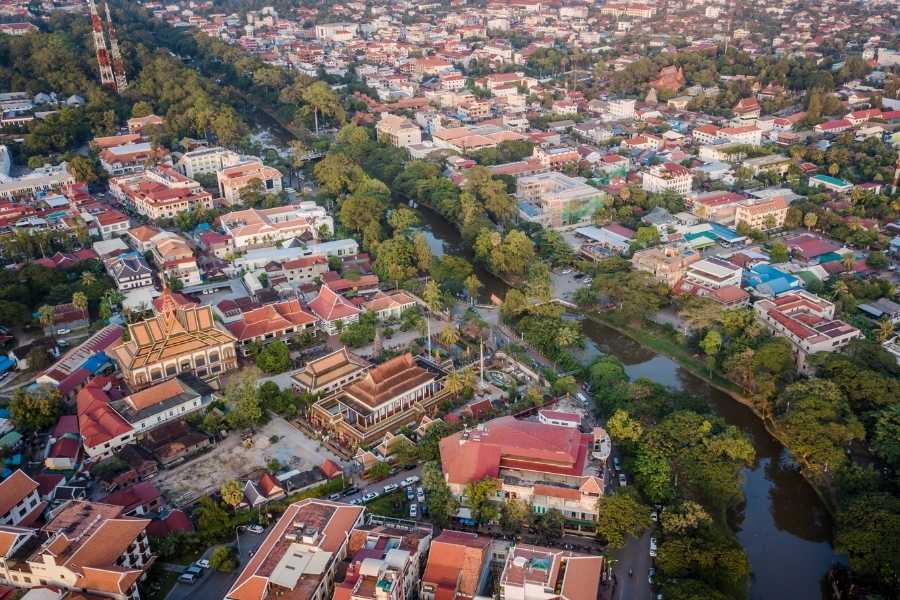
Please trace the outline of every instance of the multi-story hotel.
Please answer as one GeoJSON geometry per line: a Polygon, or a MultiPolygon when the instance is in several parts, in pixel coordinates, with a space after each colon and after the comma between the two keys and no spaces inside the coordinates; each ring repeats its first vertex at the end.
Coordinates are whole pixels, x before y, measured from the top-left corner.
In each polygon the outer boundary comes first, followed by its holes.
{"type": "Polygon", "coordinates": [[[772,333],[786,338],[793,348],[798,368],[801,372],[808,372],[808,356],[817,352],[833,352],[841,349],[851,341],[861,336],[860,330],[840,320],[834,319],[835,305],[803,289],[783,294],[771,300],[765,299],[755,302],[754,308],[761,319],[772,333]]]}
{"type": "Polygon", "coordinates": [[[555,171],[518,178],[516,196],[519,200],[519,214],[522,219],[540,224],[546,227],[560,227],[588,223],[593,215],[603,204],[604,192],[585,183],[584,179],[571,177],[555,171]]]}
{"type": "Polygon", "coordinates": [[[75,500],[71,500],[57,510],[50,521],[41,528],[0,526],[0,582],[20,588],[56,588],[73,591],[72,597],[95,597],[119,600],[133,600],[139,597],[137,586],[154,560],[146,533],[150,520],[126,516],[124,507],[107,504],[75,500]]]}
{"type": "Polygon", "coordinates": [[[748,200],[743,202],[736,207],[735,218],[736,225],[743,223],[753,229],[764,231],[782,227],[784,223],[789,207],[787,202],[782,196],[777,196],[764,200],[748,200]]]}
{"type": "Polygon", "coordinates": [[[164,164],[138,173],[114,178],[109,181],[110,191],[115,198],[140,214],[152,219],[171,218],[182,212],[200,209],[211,209],[213,205],[212,195],[197,182],[183,175],[172,167],[164,164]]]}
{"type": "Polygon", "coordinates": [[[675,286],[683,277],[689,265],[701,260],[701,255],[696,252],[685,250],[675,246],[660,246],[662,247],[651,248],[635,252],[632,258],[633,268],[650,273],[659,281],[666,283],[670,288],[675,286]]]}
{"type": "Polygon", "coordinates": [[[178,159],[176,166],[185,176],[192,178],[204,174],[213,174],[227,167],[234,165],[241,161],[241,156],[235,152],[221,147],[202,148],[185,153],[178,159]]]}
{"type": "Polygon", "coordinates": [[[512,548],[507,554],[503,570],[499,577],[497,584],[501,598],[508,600],[529,600],[592,599],[600,597],[600,590],[604,561],[603,557],[584,555],[567,551],[527,545],[520,545],[512,548]]]}
{"type": "Polygon", "coordinates": [[[331,432],[339,442],[351,448],[378,443],[387,432],[396,430],[419,419],[426,414],[433,415],[440,401],[445,397],[442,382],[445,373],[436,366],[422,358],[415,358],[407,352],[371,369],[361,378],[313,405],[310,418],[315,425],[331,432]]]}
{"type": "Polygon", "coordinates": [[[333,220],[324,208],[317,205],[312,201],[305,201],[297,204],[265,209],[250,209],[231,212],[218,218],[224,233],[232,238],[235,249],[240,250],[274,245],[278,242],[298,238],[308,241],[319,238],[320,229],[329,234],[334,230],[333,220]]]}
{"type": "MultiPolygon", "coordinates": [[[[501,486],[499,494],[505,499],[519,499],[531,505],[534,512],[541,514],[553,508],[561,511],[566,520],[566,529],[593,534],[598,500],[603,493],[603,477],[598,474],[599,461],[592,452],[595,444],[603,441],[590,434],[584,434],[579,429],[516,419],[511,416],[504,416],[479,425],[476,429],[458,432],[443,439],[440,444],[442,466],[446,481],[452,493],[465,503],[465,489],[468,484],[489,477],[499,479],[501,486]]],[[[598,429],[597,436],[606,435],[598,429]]]]}
{"type": "Polygon", "coordinates": [[[678,164],[670,162],[667,162],[660,165],[655,165],[648,170],[642,173],[642,189],[649,192],[661,193],[667,191],[671,191],[679,195],[684,196],[688,194],[691,190],[692,184],[692,176],[690,170],[678,164]]]}
{"type": "Polygon", "coordinates": [[[282,189],[282,175],[277,169],[264,165],[260,159],[252,158],[227,167],[217,172],[217,178],[220,196],[227,205],[241,204],[241,192],[256,179],[261,185],[263,193],[279,193],[282,189]]]}
{"type": "Polygon", "coordinates": [[[110,349],[110,354],[117,364],[131,389],[139,389],[175,376],[181,373],[191,373],[202,379],[211,378],[237,367],[234,336],[217,325],[209,306],[178,306],[169,289],[165,289],[161,297],[161,310],[153,317],[128,325],[129,339],[110,349]]]}
{"type": "Polygon", "coordinates": [[[362,525],[365,508],[316,499],[305,499],[290,505],[275,524],[225,596],[225,600],[263,600],[279,598],[295,600],[331,600],[334,589],[336,572],[348,554],[351,530],[362,525]]]}
{"type": "Polygon", "coordinates": [[[414,144],[418,144],[422,142],[421,128],[409,119],[405,117],[384,113],[376,126],[376,131],[379,139],[384,139],[390,144],[401,148],[405,148],[414,144]]]}

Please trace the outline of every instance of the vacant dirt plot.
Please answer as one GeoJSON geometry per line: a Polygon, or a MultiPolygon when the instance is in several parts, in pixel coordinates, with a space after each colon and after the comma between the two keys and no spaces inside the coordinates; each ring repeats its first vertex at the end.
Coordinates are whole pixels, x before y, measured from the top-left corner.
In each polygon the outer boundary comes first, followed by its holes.
{"type": "Polygon", "coordinates": [[[183,506],[216,489],[223,483],[232,479],[244,480],[250,474],[266,466],[269,461],[276,459],[282,465],[297,469],[304,470],[321,464],[325,458],[330,458],[340,464],[344,463],[325,448],[319,448],[317,442],[307,437],[285,420],[275,417],[253,436],[252,448],[244,448],[239,435],[232,435],[204,455],[189,462],[161,472],[155,482],[172,504],[183,506]],[[270,441],[274,435],[278,438],[274,443],[270,441]]]}

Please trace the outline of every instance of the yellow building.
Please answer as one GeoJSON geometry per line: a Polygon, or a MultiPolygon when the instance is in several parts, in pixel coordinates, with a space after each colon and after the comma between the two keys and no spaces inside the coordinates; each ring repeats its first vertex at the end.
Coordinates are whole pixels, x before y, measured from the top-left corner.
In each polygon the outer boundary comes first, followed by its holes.
{"type": "Polygon", "coordinates": [[[161,296],[161,309],[157,315],[139,322],[128,325],[128,339],[110,349],[110,354],[115,361],[132,389],[139,389],[171,378],[181,373],[190,373],[202,379],[210,379],[236,367],[235,336],[218,327],[208,306],[180,306],[167,288],[161,296]]]}

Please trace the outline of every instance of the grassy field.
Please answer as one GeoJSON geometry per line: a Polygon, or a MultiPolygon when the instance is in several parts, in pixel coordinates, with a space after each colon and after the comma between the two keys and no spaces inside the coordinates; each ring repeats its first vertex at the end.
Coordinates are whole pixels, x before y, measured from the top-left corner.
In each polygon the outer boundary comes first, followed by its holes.
{"type": "Polygon", "coordinates": [[[405,489],[402,488],[394,492],[379,497],[366,504],[367,509],[375,514],[398,518],[409,518],[409,508],[410,504],[406,497],[405,489]]]}

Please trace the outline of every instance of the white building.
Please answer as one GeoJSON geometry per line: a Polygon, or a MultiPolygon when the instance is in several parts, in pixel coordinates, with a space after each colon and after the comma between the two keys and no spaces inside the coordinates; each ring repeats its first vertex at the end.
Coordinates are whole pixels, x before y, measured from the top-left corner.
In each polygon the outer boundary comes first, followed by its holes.
{"type": "Polygon", "coordinates": [[[177,161],[176,168],[186,176],[193,179],[198,175],[207,174],[213,174],[225,168],[241,162],[241,156],[235,152],[221,147],[213,147],[211,148],[202,148],[185,153],[177,161]]]}
{"type": "Polygon", "coordinates": [[[618,100],[611,100],[608,104],[608,113],[612,120],[624,120],[633,119],[635,115],[635,108],[636,100],[632,99],[620,99],[618,100]]]}
{"type": "Polygon", "coordinates": [[[67,163],[63,162],[58,165],[46,165],[19,177],[0,177],[0,198],[9,199],[21,196],[29,196],[44,191],[57,191],[64,187],[75,183],[75,178],[68,172],[67,163]]]}
{"type": "Polygon", "coordinates": [[[716,257],[698,261],[688,266],[683,277],[690,282],[707,289],[714,290],[729,286],[740,286],[743,271],[741,267],[716,257]]]}
{"type": "Polygon", "coordinates": [[[240,250],[270,245],[294,238],[309,240],[318,239],[320,230],[330,235],[334,229],[333,219],[324,208],[311,201],[304,201],[299,203],[267,209],[250,209],[231,212],[221,216],[219,220],[224,233],[232,237],[235,249],[240,250]]]}
{"type": "Polygon", "coordinates": [[[691,191],[692,183],[692,176],[690,170],[680,165],[671,162],[667,162],[660,165],[655,165],[646,171],[642,172],[642,189],[649,192],[661,193],[667,191],[671,191],[681,196],[685,196],[691,191]]]}

